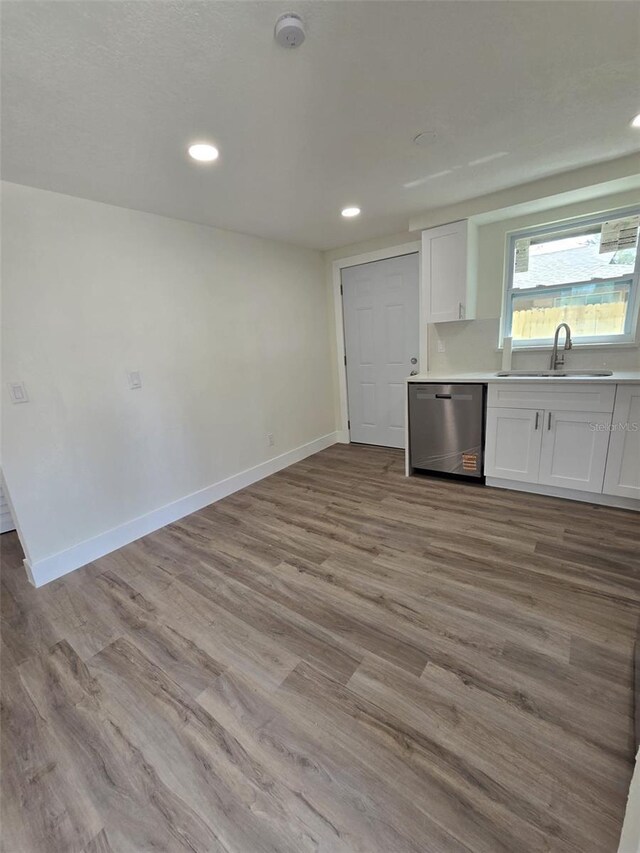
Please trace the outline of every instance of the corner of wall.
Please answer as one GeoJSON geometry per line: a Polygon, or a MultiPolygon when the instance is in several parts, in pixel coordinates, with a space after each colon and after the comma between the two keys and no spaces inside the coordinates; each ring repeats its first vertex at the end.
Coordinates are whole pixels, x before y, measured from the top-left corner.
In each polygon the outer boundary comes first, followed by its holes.
{"type": "Polygon", "coordinates": [[[231,494],[319,452],[340,441],[338,433],[332,432],[317,439],[209,486],[97,536],[79,543],[63,551],[35,562],[23,560],[30,581],[34,586],[39,587],[82,567],[136,540],[226,497],[231,494]]]}

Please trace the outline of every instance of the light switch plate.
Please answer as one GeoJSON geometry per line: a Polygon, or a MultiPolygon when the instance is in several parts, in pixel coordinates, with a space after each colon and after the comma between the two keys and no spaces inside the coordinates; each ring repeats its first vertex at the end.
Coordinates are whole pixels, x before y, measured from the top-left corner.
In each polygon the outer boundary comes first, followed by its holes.
{"type": "Polygon", "coordinates": [[[29,399],[25,385],[23,382],[10,382],[9,385],[11,402],[16,403],[25,403],[29,401],[29,399]]]}
{"type": "Polygon", "coordinates": [[[438,340],[437,345],[437,350],[440,354],[445,352],[445,342],[442,340],[438,340]]]}
{"type": "Polygon", "coordinates": [[[140,371],[131,371],[127,373],[130,390],[134,390],[142,388],[142,379],[140,371]]]}

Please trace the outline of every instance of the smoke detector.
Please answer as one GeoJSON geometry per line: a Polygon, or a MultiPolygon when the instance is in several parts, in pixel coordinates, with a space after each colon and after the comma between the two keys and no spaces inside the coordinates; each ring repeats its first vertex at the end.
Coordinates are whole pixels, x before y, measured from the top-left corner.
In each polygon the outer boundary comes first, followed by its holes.
{"type": "Polygon", "coordinates": [[[287,13],[279,17],[275,25],[274,36],[275,40],[281,47],[288,48],[293,48],[297,47],[303,43],[305,39],[304,25],[302,19],[297,15],[293,13],[287,13]]]}

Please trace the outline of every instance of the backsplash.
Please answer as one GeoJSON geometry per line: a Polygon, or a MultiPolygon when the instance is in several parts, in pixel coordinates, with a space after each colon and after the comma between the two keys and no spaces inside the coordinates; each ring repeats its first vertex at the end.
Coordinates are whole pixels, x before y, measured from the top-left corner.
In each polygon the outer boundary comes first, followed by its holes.
{"type": "Polygon", "coordinates": [[[502,354],[497,351],[499,320],[493,319],[485,319],[433,324],[428,324],[429,372],[471,372],[489,370],[500,370],[502,354]],[[446,352],[438,352],[438,342],[444,346],[446,352]]]}
{"type": "MultiPolygon", "coordinates": [[[[497,350],[500,320],[496,318],[435,324],[428,324],[429,372],[438,373],[454,372],[499,371],[502,366],[502,352],[497,350]],[[444,344],[445,352],[438,352],[438,343],[444,344]]],[[[585,348],[575,347],[566,353],[566,365],[571,368],[606,368],[612,370],[640,370],[640,347],[596,347],[585,348]]],[[[523,352],[514,351],[512,358],[512,369],[548,369],[551,347],[546,351],[523,352]]]]}

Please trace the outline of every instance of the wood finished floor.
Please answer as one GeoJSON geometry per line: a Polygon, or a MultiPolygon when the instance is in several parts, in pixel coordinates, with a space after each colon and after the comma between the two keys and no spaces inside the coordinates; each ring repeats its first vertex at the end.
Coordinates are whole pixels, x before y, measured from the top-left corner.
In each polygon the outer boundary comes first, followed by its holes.
{"type": "Polygon", "coordinates": [[[2,850],[6,853],[140,851],[255,853],[431,853],[615,852],[632,768],[632,649],[640,611],[639,516],[627,512],[444,481],[404,477],[401,452],[339,444],[37,591],[27,583],[15,534],[2,536],[2,850]]]}

